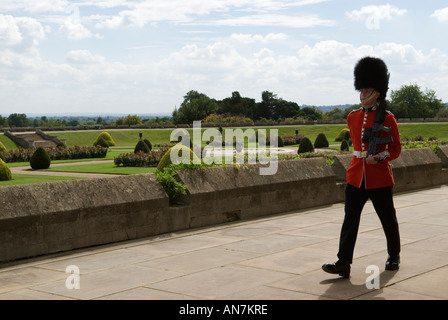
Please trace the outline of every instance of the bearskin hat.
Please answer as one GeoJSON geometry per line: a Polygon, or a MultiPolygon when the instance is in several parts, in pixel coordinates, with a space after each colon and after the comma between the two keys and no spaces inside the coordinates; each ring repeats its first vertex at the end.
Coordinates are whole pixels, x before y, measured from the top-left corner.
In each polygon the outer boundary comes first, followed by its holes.
{"type": "Polygon", "coordinates": [[[356,90],[359,90],[363,88],[373,88],[377,91],[381,93],[379,99],[385,99],[388,90],[389,80],[389,73],[386,65],[382,59],[371,57],[365,57],[360,59],[356,65],[354,71],[354,85],[356,90]]]}

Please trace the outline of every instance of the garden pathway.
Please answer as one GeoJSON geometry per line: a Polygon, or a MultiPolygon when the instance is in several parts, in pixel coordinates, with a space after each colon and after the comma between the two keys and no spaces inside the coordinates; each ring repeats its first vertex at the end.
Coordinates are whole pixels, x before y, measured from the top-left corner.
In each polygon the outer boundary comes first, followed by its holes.
{"type": "MultiPolygon", "coordinates": [[[[84,178],[108,178],[113,177],[118,175],[115,174],[109,174],[91,173],[69,172],[63,172],[40,170],[33,170],[28,166],[22,166],[18,167],[10,167],[12,174],[27,174],[53,176],[77,177],[84,178]]],[[[67,166],[78,165],[85,165],[103,163],[113,163],[113,160],[98,160],[94,161],[74,162],[64,163],[52,164],[51,167],[67,166]]]]}

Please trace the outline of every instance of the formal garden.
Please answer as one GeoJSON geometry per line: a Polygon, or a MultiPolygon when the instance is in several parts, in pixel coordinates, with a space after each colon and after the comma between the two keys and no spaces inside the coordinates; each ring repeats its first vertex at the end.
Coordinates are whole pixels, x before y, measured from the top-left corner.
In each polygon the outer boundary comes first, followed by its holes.
{"type": "MultiPolygon", "coordinates": [[[[68,172],[109,174],[120,175],[138,174],[154,172],[166,188],[176,193],[182,193],[182,186],[176,183],[174,178],[176,170],[183,168],[193,168],[216,165],[240,164],[240,159],[244,159],[244,163],[253,163],[254,158],[261,156],[247,153],[237,159],[238,153],[215,155],[213,160],[204,161],[203,154],[204,148],[216,147],[216,143],[207,139],[202,139],[205,129],[201,129],[200,138],[195,140],[192,129],[183,129],[184,133],[192,137],[187,154],[192,159],[196,159],[192,165],[179,164],[175,165],[171,164],[169,154],[173,149],[180,154],[180,148],[172,149],[178,142],[169,140],[173,129],[136,129],[102,131],[97,130],[85,131],[71,131],[49,132],[48,135],[55,135],[66,143],[53,148],[24,149],[19,147],[1,133],[0,138],[0,186],[45,182],[84,178],[60,175],[54,176],[53,172],[68,172]],[[11,168],[26,167],[21,173],[11,174],[11,168]],[[32,174],[38,170],[40,175],[32,174]],[[41,172],[48,172],[47,176],[41,172]]],[[[342,153],[350,154],[352,149],[349,132],[345,125],[313,125],[309,126],[291,126],[252,128],[243,128],[244,132],[249,133],[244,140],[244,150],[257,150],[261,142],[269,147],[271,132],[274,128],[278,136],[278,150],[287,150],[276,155],[279,160],[296,159],[308,157],[324,157],[330,166],[334,155],[342,153]]],[[[403,149],[429,147],[436,152],[439,145],[448,144],[448,123],[423,123],[419,124],[399,124],[403,149]]],[[[221,144],[224,151],[229,146],[239,150],[243,147],[236,141],[227,141],[224,133],[221,144]]]]}

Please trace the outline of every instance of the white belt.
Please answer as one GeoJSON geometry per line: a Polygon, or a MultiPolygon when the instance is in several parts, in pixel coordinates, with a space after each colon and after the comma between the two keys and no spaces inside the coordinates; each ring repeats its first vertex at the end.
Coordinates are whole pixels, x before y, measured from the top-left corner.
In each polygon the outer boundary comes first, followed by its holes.
{"type": "Polygon", "coordinates": [[[353,151],[353,155],[358,158],[365,158],[367,155],[367,151],[353,151]]]}

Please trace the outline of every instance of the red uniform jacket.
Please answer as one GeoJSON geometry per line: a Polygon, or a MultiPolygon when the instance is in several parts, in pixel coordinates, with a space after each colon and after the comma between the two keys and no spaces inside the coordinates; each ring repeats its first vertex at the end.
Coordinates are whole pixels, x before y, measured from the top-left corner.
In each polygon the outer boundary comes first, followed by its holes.
{"type": "MultiPolygon", "coordinates": [[[[346,182],[358,188],[362,187],[364,177],[364,185],[365,189],[370,189],[387,187],[395,185],[391,170],[388,162],[398,158],[401,152],[401,145],[397,122],[393,114],[386,111],[384,123],[384,127],[391,127],[390,133],[381,132],[380,137],[392,136],[393,142],[386,145],[378,145],[378,151],[381,152],[386,150],[390,153],[386,159],[376,164],[367,164],[365,158],[360,158],[353,156],[351,163],[347,171],[346,182]]],[[[362,143],[362,136],[365,128],[373,128],[376,110],[367,112],[361,107],[359,110],[352,111],[347,118],[347,122],[353,144],[354,150],[363,152],[368,150],[369,142],[362,143]]]]}

